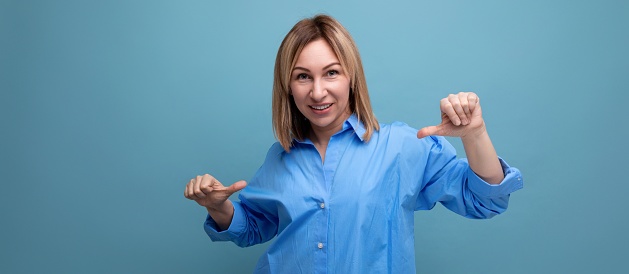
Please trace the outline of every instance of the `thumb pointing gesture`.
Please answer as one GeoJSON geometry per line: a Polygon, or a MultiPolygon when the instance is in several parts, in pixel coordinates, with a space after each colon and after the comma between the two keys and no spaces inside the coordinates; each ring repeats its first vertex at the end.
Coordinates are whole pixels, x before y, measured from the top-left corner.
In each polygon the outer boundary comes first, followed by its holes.
{"type": "Polygon", "coordinates": [[[417,132],[417,138],[420,139],[429,136],[433,135],[444,136],[444,130],[442,125],[438,125],[436,126],[428,126],[421,129],[417,132]]]}
{"type": "Polygon", "coordinates": [[[450,136],[452,135],[453,125],[449,118],[448,118],[447,114],[443,113],[442,114],[442,120],[441,124],[434,126],[428,126],[421,129],[417,132],[417,138],[421,139],[422,138],[432,135],[443,136],[450,136]]]}
{"type": "Polygon", "coordinates": [[[440,125],[424,127],[417,132],[417,138],[423,138],[432,135],[459,137],[463,137],[467,135],[483,129],[484,123],[482,116],[482,112],[478,96],[472,92],[461,92],[455,95],[451,94],[447,97],[442,99],[440,103],[441,116],[442,120],[440,125]]]}
{"type": "Polygon", "coordinates": [[[196,201],[200,205],[210,209],[216,209],[220,208],[232,194],[245,188],[247,184],[245,181],[238,181],[230,186],[226,187],[209,174],[204,174],[206,175],[194,177],[187,185],[184,194],[186,198],[196,201]]]}
{"type": "Polygon", "coordinates": [[[245,181],[241,180],[224,189],[230,196],[234,193],[239,191],[245,188],[247,184],[245,181]]]}

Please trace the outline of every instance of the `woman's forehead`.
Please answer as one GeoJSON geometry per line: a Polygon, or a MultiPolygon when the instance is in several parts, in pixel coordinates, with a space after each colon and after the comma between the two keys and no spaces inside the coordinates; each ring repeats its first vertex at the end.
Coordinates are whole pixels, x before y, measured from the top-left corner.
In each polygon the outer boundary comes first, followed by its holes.
{"type": "Polygon", "coordinates": [[[307,65],[313,65],[322,64],[327,65],[331,63],[340,63],[339,60],[331,46],[323,39],[318,39],[311,42],[306,45],[299,54],[296,61],[295,66],[296,67],[307,65]]]}

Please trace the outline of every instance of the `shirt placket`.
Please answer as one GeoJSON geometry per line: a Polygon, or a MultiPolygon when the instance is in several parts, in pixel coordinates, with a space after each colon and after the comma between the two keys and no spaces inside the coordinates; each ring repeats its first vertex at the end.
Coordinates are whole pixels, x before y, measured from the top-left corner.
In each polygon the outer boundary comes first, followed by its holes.
{"type": "Polygon", "coordinates": [[[330,220],[329,215],[330,206],[329,203],[332,186],[336,171],[338,166],[344,149],[343,145],[343,141],[346,134],[341,133],[331,137],[326,151],[325,160],[322,164],[323,178],[325,185],[325,191],[321,198],[318,205],[318,209],[322,218],[318,219],[321,229],[317,231],[320,232],[319,236],[321,240],[316,244],[321,260],[320,259],[321,264],[318,264],[317,273],[327,273],[328,268],[327,265],[328,260],[327,257],[332,244],[328,240],[330,220]]]}

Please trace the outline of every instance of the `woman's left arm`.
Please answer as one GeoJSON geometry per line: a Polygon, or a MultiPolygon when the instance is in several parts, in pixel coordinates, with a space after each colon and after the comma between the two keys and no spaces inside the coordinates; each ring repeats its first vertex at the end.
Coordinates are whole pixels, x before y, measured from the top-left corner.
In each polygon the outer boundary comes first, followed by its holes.
{"type": "Polygon", "coordinates": [[[431,135],[458,137],[462,139],[463,144],[470,167],[477,175],[488,183],[493,184],[499,184],[504,178],[503,171],[496,152],[490,139],[482,116],[482,112],[478,96],[472,92],[461,92],[457,94],[451,94],[447,97],[441,100],[440,106],[442,121],[440,125],[425,127],[418,131],[417,137],[422,138],[431,135]]]}

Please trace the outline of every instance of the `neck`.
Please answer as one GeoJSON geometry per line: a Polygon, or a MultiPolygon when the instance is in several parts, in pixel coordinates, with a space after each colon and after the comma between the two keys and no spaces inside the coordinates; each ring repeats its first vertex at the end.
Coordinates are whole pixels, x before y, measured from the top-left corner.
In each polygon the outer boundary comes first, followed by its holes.
{"type": "Polygon", "coordinates": [[[317,127],[311,124],[310,132],[309,136],[311,140],[317,149],[321,157],[323,162],[325,158],[325,153],[330,139],[332,135],[333,135],[342,129],[344,121],[352,114],[348,113],[343,119],[339,119],[335,124],[332,124],[324,128],[317,127]]]}
{"type": "Polygon", "coordinates": [[[312,128],[311,127],[310,138],[314,145],[318,147],[321,146],[326,147],[332,135],[333,135],[341,129],[339,128],[335,127],[331,129],[320,130],[316,130],[312,128]]]}
{"type": "Polygon", "coordinates": [[[320,144],[327,144],[332,136],[341,130],[345,121],[352,115],[348,111],[342,118],[327,126],[322,128],[311,124],[310,129],[309,137],[315,145],[320,144]]]}

